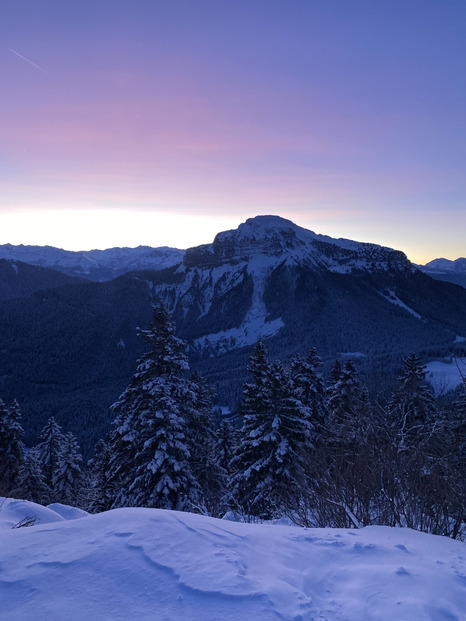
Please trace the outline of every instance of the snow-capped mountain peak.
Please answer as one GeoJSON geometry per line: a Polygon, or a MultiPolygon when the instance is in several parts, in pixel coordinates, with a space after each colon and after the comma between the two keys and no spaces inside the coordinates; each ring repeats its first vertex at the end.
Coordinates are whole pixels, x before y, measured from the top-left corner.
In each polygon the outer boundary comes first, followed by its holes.
{"type": "Polygon", "coordinates": [[[249,263],[259,256],[279,258],[280,262],[312,265],[338,273],[349,273],[355,270],[397,270],[414,269],[404,253],[374,244],[358,242],[345,239],[334,239],[303,228],[286,219],[271,214],[248,219],[236,229],[219,233],[211,244],[204,245],[186,250],[184,262],[187,267],[211,267],[227,264],[249,263]]]}

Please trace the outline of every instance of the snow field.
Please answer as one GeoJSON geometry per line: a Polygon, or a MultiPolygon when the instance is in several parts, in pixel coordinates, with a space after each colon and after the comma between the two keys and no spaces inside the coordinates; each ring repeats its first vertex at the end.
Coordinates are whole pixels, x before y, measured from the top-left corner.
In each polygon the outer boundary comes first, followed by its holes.
{"type": "Polygon", "coordinates": [[[237,523],[193,514],[151,509],[119,509],[79,519],[71,519],[82,514],[60,507],[60,513],[29,503],[7,499],[0,514],[2,544],[0,554],[0,620],[5,621],[55,621],[108,620],[207,621],[270,620],[317,621],[461,621],[466,619],[466,549],[464,543],[404,529],[370,527],[359,530],[327,529],[304,529],[282,525],[237,523]],[[29,528],[11,529],[11,521],[18,522],[23,511],[36,512],[41,523],[29,528]]]}

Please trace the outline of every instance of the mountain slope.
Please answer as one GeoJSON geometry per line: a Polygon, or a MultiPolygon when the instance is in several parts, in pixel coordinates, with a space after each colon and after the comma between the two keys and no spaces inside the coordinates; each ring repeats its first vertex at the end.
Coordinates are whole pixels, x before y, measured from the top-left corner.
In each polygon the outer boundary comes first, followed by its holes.
{"type": "Polygon", "coordinates": [[[466,258],[459,258],[454,261],[442,258],[438,258],[422,266],[418,266],[421,271],[433,278],[444,281],[454,283],[466,288],[466,258]]]}
{"type": "Polygon", "coordinates": [[[139,269],[149,269],[156,270],[165,268],[178,263],[182,260],[184,251],[168,247],[154,248],[143,246],[135,248],[115,248],[104,250],[97,250],[74,252],[47,246],[14,246],[10,244],[0,245],[0,258],[12,261],[20,261],[34,265],[50,268],[72,276],[78,276],[89,280],[100,281],[110,280],[129,271],[139,269]]]}
{"type": "Polygon", "coordinates": [[[368,527],[358,530],[332,529],[305,529],[281,525],[237,523],[198,515],[153,509],[119,509],[78,519],[61,520],[65,507],[58,505],[48,510],[32,503],[7,499],[4,512],[14,514],[13,523],[19,521],[20,506],[27,515],[37,514],[43,522],[29,528],[2,528],[2,570],[0,577],[3,616],[10,621],[34,621],[38,619],[78,621],[87,618],[108,621],[116,619],[232,621],[311,620],[331,621],[456,620],[464,619],[466,604],[466,567],[463,542],[398,528],[368,527]]]}
{"type": "Polygon", "coordinates": [[[9,261],[4,259],[0,259],[0,300],[6,300],[30,296],[32,294],[43,289],[53,288],[65,284],[79,283],[82,279],[68,276],[61,272],[50,269],[34,266],[18,261],[9,261]]]}

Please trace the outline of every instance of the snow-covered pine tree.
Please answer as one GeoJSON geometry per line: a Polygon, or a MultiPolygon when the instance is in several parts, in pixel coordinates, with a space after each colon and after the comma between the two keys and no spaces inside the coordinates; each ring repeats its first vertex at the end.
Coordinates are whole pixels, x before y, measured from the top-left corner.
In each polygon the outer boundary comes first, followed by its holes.
{"type": "Polygon", "coordinates": [[[80,464],[82,458],[77,440],[73,433],[69,432],[64,436],[52,476],[52,487],[55,500],[67,504],[76,504],[78,494],[81,481],[81,471],[80,464]]]}
{"type": "Polygon", "coordinates": [[[192,402],[186,402],[183,407],[187,433],[187,443],[190,456],[190,465],[194,476],[200,485],[206,508],[210,515],[217,516],[221,510],[220,506],[226,483],[226,474],[218,464],[215,453],[216,445],[216,433],[213,409],[213,395],[212,390],[198,371],[191,374],[189,385],[192,396],[192,402]]]}
{"type": "Polygon", "coordinates": [[[425,525],[427,514],[432,508],[432,492],[439,482],[439,473],[443,467],[435,455],[442,441],[444,423],[438,415],[434,395],[425,382],[425,369],[418,356],[412,354],[404,360],[405,370],[399,381],[389,405],[389,419],[391,427],[392,450],[386,462],[386,471],[387,475],[384,489],[388,491],[393,523],[423,530],[428,530],[425,525]]]}
{"type": "Polygon", "coordinates": [[[418,355],[412,354],[404,360],[405,372],[400,376],[398,386],[394,393],[389,406],[392,424],[398,438],[398,448],[402,450],[420,442],[425,434],[427,424],[435,420],[436,416],[436,406],[433,392],[427,385],[425,379],[426,371],[418,355]]]}
{"type": "Polygon", "coordinates": [[[12,405],[8,408],[1,399],[0,402],[0,495],[7,495],[17,486],[18,474],[24,459],[24,446],[22,439],[24,432],[21,423],[21,415],[18,403],[15,400],[12,405]]]}
{"type": "Polygon", "coordinates": [[[328,388],[328,418],[324,440],[326,445],[328,462],[323,471],[325,475],[322,482],[325,496],[329,500],[328,511],[334,515],[332,519],[336,526],[344,527],[359,524],[369,525],[374,518],[374,507],[379,488],[379,451],[377,433],[378,416],[369,399],[367,390],[360,381],[355,366],[351,360],[347,360],[338,372],[334,372],[335,383],[328,388]]]}
{"type": "Polygon", "coordinates": [[[109,467],[111,456],[111,450],[109,444],[101,439],[95,444],[93,457],[89,460],[85,471],[87,483],[86,495],[85,510],[94,513],[110,510],[115,494],[113,487],[109,482],[106,474],[109,467]]]}
{"type": "Polygon", "coordinates": [[[139,360],[136,371],[128,387],[112,407],[117,416],[110,442],[111,456],[108,472],[109,481],[117,487],[117,494],[112,506],[140,506],[182,510],[199,510],[202,505],[200,486],[191,472],[185,415],[185,405],[192,403],[193,397],[189,381],[184,375],[189,368],[186,353],[186,343],[175,336],[175,327],[165,306],[161,305],[153,309],[153,320],[151,328],[139,332],[150,345],[149,351],[139,360]]]}
{"type": "MultiPolygon", "coordinates": [[[[228,481],[231,475],[231,461],[238,447],[238,430],[224,417],[220,422],[217,429],[215,454],[218,466],[226,473],[227,481],[228,481]]],[[[228,482],[227,485],[229,487],[228,482]]]]}
{"type": "Polygon", "coordinates": [[[39,504],[46,505],[52,501],[52,491],[46,483],[42,470],[41,463],[35,449],[31,449],[26,454],[18,475],[18,485],[14,495],[22,499],[31,501],[39,504]]]}
{"type": "Polygon", "coordinates": [[[369,406],[369,400],[366,388],[361,384],[355,366],[351,360],[347,360],[341,369],[335,383],[328,388],[328,425],[331,431],[331,435],[335,440],[338,438],[345,444],[353,440],[357,441],[356,434],[362,433],[361,424],[367,422],[367,414],[369,406]]]}
{"type": "Polygon", "coordinates": [[[64,435],[60,426],[56,421],[54,417],[51,417],[43,428],[40,435],[40,441],[35,448],[42,467],[42,471],[44,475],[46,484],[52,488],[52,480],[58,461],[58,457],[64,442],[64,435]]]}
{"type": "Polygon", "coordinates": [[[233,503],[231,492],[231,482],[232,474],[231,465],[232,459],[238,446],[238,431],[227,419],[223,418],[220,422],[217,429],[214,453],[217,467],[223,475],[223,486],[220,507],[221,512],[226,512],[233,503]]]}
{"type": "Polygon", "coordinates": [[[327,418],[327,410],[325,389],[323,378],[318,370],[322,365],[322,361],[317,354],[315,348],[312,348],[306,358],[296,354],[291,365],[290,372],[295,391],[296,397],[311,410],[311,420],[317,432],[321,433],[325,422],[327,418]]]}
{"type": "Polygon", "coordinates": [[[311,414],[309,408],[296,398],[291,380],[281,363],[269,364],[264,344],[260,341],[256,346],[249,367],[253,381],[246,384],[241,409],[244,419],[240,443],[231,463],[234,474],[232,482],[232,495],[237,504],[245,513],[263,519],[268,519],[284,512],[296,502],[294,496],[302,487],[305,480],[305,454],[312,446],[314,429],[310,421],[311,414]]]}

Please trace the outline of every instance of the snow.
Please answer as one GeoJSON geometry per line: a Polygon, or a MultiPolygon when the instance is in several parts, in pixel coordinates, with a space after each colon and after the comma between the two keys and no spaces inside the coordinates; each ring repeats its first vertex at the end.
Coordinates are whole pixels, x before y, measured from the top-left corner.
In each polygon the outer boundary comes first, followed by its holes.
{"type": "Polygon", "coordinates": [[[455,360],[448,359],[441,361],[432,361],[426,364],[426,379],[431,385],[436,395],[443,394],[456,388],[462,383],[461,373],[466,377],[466,358],[458,358],[458,366],[455,360]]]}
{"type": "MultiPolygon", "coordinates": [[[[260,338],[266,338],[274,335],[285,325],[281,317],[271,321],[266,321],[267,312],[263,299],[267,278],[276,265],[276,258],[258,254],[248,262],[248,271],[253,277],[253,289],[251,305],[240,327],[221,331],[217,333],[203,336],[193,342],[193,349],[216,346],[218,352],[225,352],[231,349],[253,344],[260,338]]],[[[211,274],[216,276],[210,279],[215,283],[219,276],[217,267],[217,273],[211,269],[211,274]]],[[[236,274],[242,274],[245,262],[236,268],[236,274]]],[[[229,287],[233,276],[226,271],[230,279],[229,287]]],[[[220,273],[226,273],[223,266],[220,273]]]]}
{"type": "Polygon", "coordinates": [[[384,292],[382,295],[386,300],[402,308],[414,316],[418,319],[422,319],[421,315],[419,314],[408,306],[401,300],[397,297],[394,291],[389,290],[387,296],[384,292]]]}
{"type": "MultiPolygon", "coordinates": [[[[405,620],[458,621],[466,618],[466,555],[464,543],[405,529],[370,527],[358,530],[328,529],[304,529],[282,525],[238,523],[191,514],[153,509],[119,509],[81,519],[55,521],[13,531],[7,524],[21,516],[16,501],[7,500],[2,509],[2,535],[0,585],[1,615],[9,621],[63,621],[80,621],[87,618],[102,621],[135,619],[156,621],[237,621],[241,619],[296,621],[400,621],[405,620]],[[14,518],[5,520],[13,512],[14,518]]],[[[26,502],[22,508],[29,514],[33,511],[55,513],[26,502]]]]}

